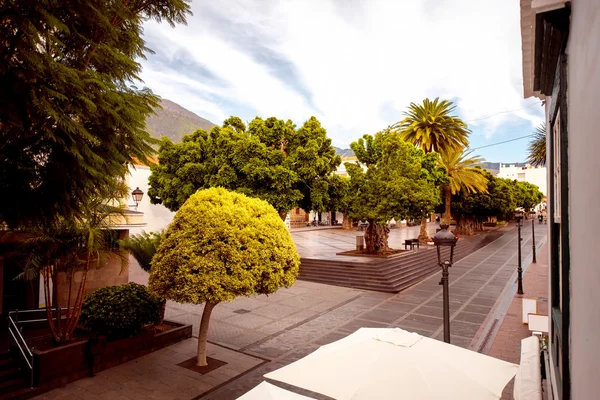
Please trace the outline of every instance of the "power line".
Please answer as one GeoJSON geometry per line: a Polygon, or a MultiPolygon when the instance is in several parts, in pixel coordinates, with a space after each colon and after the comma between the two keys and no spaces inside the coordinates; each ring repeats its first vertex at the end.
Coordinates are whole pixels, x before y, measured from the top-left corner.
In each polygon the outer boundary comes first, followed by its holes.
{"type": "Polygon", "coordinates": [[[494,146],[507,143],[510,142],[519,140],[534,136],[535,136],[535,134],[531,134],[529,135],[528,135],[504,141],[491,144],[474,148],[470,148],[467,150],[471,151],[494,146]]]}
{"type": "Polygon", "coordinates": [[[469,120],[463,122],[472,122],[479,121],[491,118],[497,115],[510,113],[522,110],[533,106],[542,104],[542,102],[537,102],[523,107],[512,110],[501,111],[491,115],[477,119],[469,120]]]}

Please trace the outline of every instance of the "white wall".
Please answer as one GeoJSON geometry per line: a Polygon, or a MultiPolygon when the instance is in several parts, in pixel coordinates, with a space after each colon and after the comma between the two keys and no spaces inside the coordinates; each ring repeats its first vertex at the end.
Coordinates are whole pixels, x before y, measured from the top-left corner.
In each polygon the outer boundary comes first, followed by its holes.
{"type": "Polygon", "coordinates": [[[547,197],[547,171],[546,167],[511,167],[510,165],[502,164],[497,177],[528,182],[537,185],[542,193],[547,197]],[[519,174],[525,174],[524,180],[519,178],[519,174]]]}
{"type": "MultiPolygon", "coordinates": [[[[148,195],[148,179],[150,175],[150,168],[142,166],[137,166],[135,169],[131,168],[128,183],[131,191],[138,187],[144,192],[142,200],[139,204],[137,210],[144,213],[144,220],[147,224],[142,228],[134,228],[130,229],[130,234],[135,234],[139,233],[143,230],[147,232],[156,231],[167,227],[167,226],[172,220],[175,213],[160,205],[151,205],[148,195]]],[[[129,204],[135,204],[134,203],[130,196],[129,200],[129,204]]]]}
{"type": "Polygon", "coordinates": [[[568,82],[569,182],[571,269],[571,387],[573,399],[593,399],[600,397],[600,311],[600,254],[598,250],[598,203],[600,199],[600,57],[600,0],[572,0],[571,28],[567,50],[568,56],[568,82]]]}

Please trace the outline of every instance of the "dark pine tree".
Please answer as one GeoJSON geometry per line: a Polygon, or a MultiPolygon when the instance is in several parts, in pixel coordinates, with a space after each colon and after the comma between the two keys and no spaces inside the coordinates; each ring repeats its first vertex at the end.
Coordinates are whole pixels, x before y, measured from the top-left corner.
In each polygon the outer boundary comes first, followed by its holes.
{"type": "Polygon", "coordinates": [[[149,89],[135,87],[141,67],[137,61],[149,50],[141,36],[143,21],[151,19],[172,24],[185,23],[186,15],[190,12],[188,0],[0,0],[0,222],[5,220],[11,227],[49,223],[58,216],[65,218],[80,215],[84,200],[91,195],[100,197],[113,191],[113,182],[127,173],[128,165],[136,159],[144,160],[152,151],[152,140],[145,129],[145,120],[159,100],[149,89]]]}

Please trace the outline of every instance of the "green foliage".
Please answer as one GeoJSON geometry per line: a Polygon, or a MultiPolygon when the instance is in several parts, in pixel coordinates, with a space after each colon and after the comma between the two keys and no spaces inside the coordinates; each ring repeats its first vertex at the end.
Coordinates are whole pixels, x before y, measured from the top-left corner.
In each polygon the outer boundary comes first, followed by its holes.
{"type": "Polygon", "coordinates": [[[346,213],[349,209],[352,198],[350,178],[341,176],[334,174],[328,178],[328,201],[325,209],[333,211],[339,211],[346,213]]]}
{"type": "Polygon", "coordinates": [[[521,182],[515,180],[511,182],[514,193],[516,203],[517,207],[521,207],[528,212],[532,208],[541,202],[543,198],[543,194],[539,191],[539,187],[535,185],[528,182],[521,182]]]}
{"type": "Polygon", "coordinates": [[[439,97],[432,101],[427,98],[420,104],[411,103],[407,112],[404,113],[406,117],[401,121],[392,126],[392,130],[400,134],[403,140],[414,144],[427,153],[435,151],[442,154],[450,150],[459,151],[468,146],[468,138],[470,131],[467,126],[460,118],[450,115],[456,109],[452,102],[445,100],[439,102],[439,97]]]}
{"type": "Polygon", "coordinates": [[[349,191],[352,195],[348,210],[351,218],[361,220],[369,220],[381,225],[393,218],[397,220],[422,217],[423,213],[433,210],[440,200],[438,186],[448,181],[445,169],[437,164],[437,153],[427,154],[402,140],[398,135],[391,133],[378,133],[373,137],[365,134],[362,139],[352,143],[351,147],[359,161],[355,163],[345,163],[350,177],[350,186],[349,191]],[[368,165],[368,169],[364,170],[362,165],[368,165]]]}
{"type": "Polygon", "coordinates": [[[464,189],[467,193],[485,192],[487,189],[487,180],[481,169],[477,168],[484,160],[477,156],[473,157],[469,157],[471,153],[463,150],[457,151],[452,150],[440,155],[440,163],[447,169],[450,180],[448,184],[451,194],[455,194],[464,189]]]}
{"type": "Polygon", "coordinates": [[[281,287],[288,287],[294,284],[299,269],[299,258],[289,232],[275,210],[267,202],[220,188],[212,188],[205,190],[200,190],[190,197],[180,209],[169,226],[154,258],[149,280],[150,289],[159,296],[179,302],[198,304],[206,302],[216,303],[234,299],[238,296],[273,293],[281,287]]]}
{"type": "Polygon", "coordinates": [[[130,252],[137,261],[142,269],[147,272],[150,272],[152,259],[156,253],[165,231],[147,233],[143,231],[139,234],[131,236],[121,241],[120,244],[122,248],[130,252]]]}
{"type": "Polygon", "coordinates": [[[443,186],[445,208],[444,222],[449,225],[451,221],[451,198],[453,194],[456,194],[462,190],[467,193],[486,193],[488,180],[482,173],[481,169],[477,168],[484,159],[477,157],[469,157],[470,153],[463,150],[458,150],[451,149],[440,155],[439,160],[440,164],[446,168],[450,180],[449,183],[443,186]]]}
{"type": "Polygon", "coordinates": [[[462,190],[452,197],[452,214],[459,220],[462,218],[471,218],[480,221],[487,220],[487,217],[496,217],[501,218],[511,214],[517,206],[515,195],[513,188],[513,182],[507,179],[498,178],[486,171],[481,171],[482,175],[487,179],[487,190],[478,192],[470,192],[466,190],[462,190]]]}
{"type": "Polygon", "coordinates": [[[86,297],[83,306],[80,321],[82,325],[95,333],[101,334],[113,339],[134,336],[140,332],[145,326],[157,323],[159,319],[160,300],[144,286],[133,282],[117,286],[109,286],[98,289],[86,297]]]}
{"type": "Polygon", "coordinates": [[[0,60],[0,194],[0,218],[14,228],[34,223],[47,224],[58,215],[68,218],[81,216],[84,199],[91,195],[106,197],[115,177],[124,177],[135,158],[143,160],[152,152],[152,140],[145,130],[145,120],[157,103],[157,97],[148,89],[139,89],[131,84],[137,81],[141,67],[138,61],[148,50],[142,37],[142,24],[148,20],[165,21],[172,25],[184,22],[189,9],[187,0],[85,1],[73,0],[51,1],[4,0],[2,4],[0,60]]]}
{"type": "Polygon", "coordinates": [[[110,206],[114,199],[122,197],[122,191],[115,191],[113,199],[109,200],[90,197],[86,199],[84,213],[79,219],[70,219],[59,217],[44,225],[35,225],[28,231],[17,232],[23,236],[21,252],[25,259],[21,278],[31,280],[41,275],[44,288],[45,303],[47,308],[58,303],[57,294],[63,292],[74,294],[69,296],[64,306],[63,319],[59,313],[60,324],[49,318],[48,323],[54,340],[60,344],[70,341],[79,319],[88,271],[92,268],[99,268],[111,259],[120,260],[122,268],[126,268],[126,261],[123,253],[118,247],[118,232],[111,230],[111,221],[121,216],[121,210],[110,206]],[[78,282],[74,281],[76,275],[81,278],[78,282]]]}
{"type": "Polygon", "coordinates": [[[152,166],[152,173],[149,180],[150,186],[148,193],[153,204],[162,204],[174,211],[178,210],[192,194],[201,189],[221,187],[265,200],[271,204],[282,216],[295,206],[308,210],[324,210],[329,199],[329,177],[341,162],[340,157],[336,155],[325,130],[316,118],[312,117],[297,130],[293,122],[269,118],[265,120],[256,117],[247,127],[238,117],[232,117],[223,122],[223,127],[215,127],[209,132],[198,130],[192,134],[185,136],[182,143],[174,144],[164,138],[159,151],[159,165],[152,166]]]}
{"type": "Polygon", "coordinates": [[[537,127],[533,135],[533,138],[530,142],[528,146],[528,155],[527,162],[532,165],[538,167],[545,166],[546,162],[546,124],[542,123],[539,127],[537,127]]]}

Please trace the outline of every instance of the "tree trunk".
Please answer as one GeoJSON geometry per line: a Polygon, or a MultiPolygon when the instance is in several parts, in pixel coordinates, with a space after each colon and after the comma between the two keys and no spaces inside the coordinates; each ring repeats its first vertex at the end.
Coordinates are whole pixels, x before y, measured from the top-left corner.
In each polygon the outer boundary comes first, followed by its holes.
{"type": "Polygon", "coordinates": [[[288,211],[286,210],[279,210],[278,213],[281,219],[285,222],[287,215],[288,211]]]}
{"type": "Polygon", "coordinates": [[[427,232],[427,216],[428,215],[424,214],[421,219],[421,224],[420,233],[418,237],[420,243],[423,244],[428,243],[429,239],[427,232]]]}
{"type": "Polygon", "coordinates": [[[207,366],[206,353],[206,344],[210,318],[213,308],[219,303],[206,302],[202,316],[198,337],[197,366],[207,366]]]}
{"type": "Polygon", "coordinates": [[[389,228],[385,225],[381,225],[375,224],[374,220],[368,220],[368,224],[369,223],[364,235],[366,250],[367,253],[372,254],[378,254],[386,252],[390,250],[388,244],[389,228]]]}
{"type": "Polygon", "coordinates": [[[162,324],[164,320],[165,316],[166,308],[166,299],[163,299],[160,304],[159,314],[159,324],[162,324]]]}
{"type": "Polygon", "coordinates": [[[353,230],[353,221],[351,218],[350,219],[346,213],[343,214],[343,218],[342,229],[345,230],[353,230]]]}
{"type": "Polygon", "coordinates": [[[476,232],[483,231],[483,224],[478,218],[472,217],[461,217],[457,219],[457,224],[456,233],[463,235],[474,235],[476,232]]]}
{"type": "Polygon", "coordinates": [[[448,185],[447,184],[444,188],[445,201],[445,205],[444,222],[448,225],[450,225],[451,221],[451,195],[452,195],[450,186],[448,185]]]}

